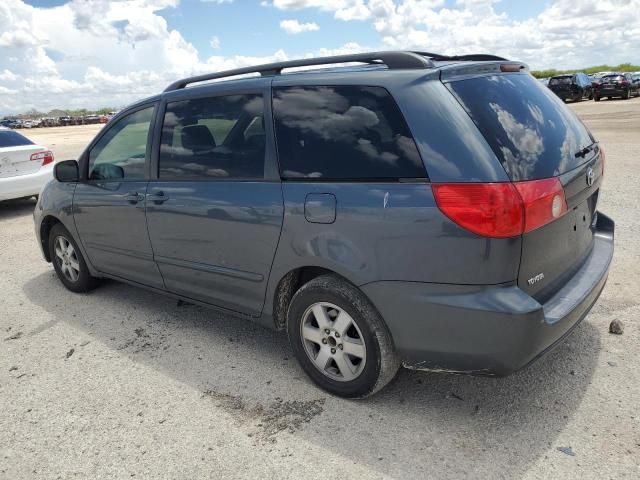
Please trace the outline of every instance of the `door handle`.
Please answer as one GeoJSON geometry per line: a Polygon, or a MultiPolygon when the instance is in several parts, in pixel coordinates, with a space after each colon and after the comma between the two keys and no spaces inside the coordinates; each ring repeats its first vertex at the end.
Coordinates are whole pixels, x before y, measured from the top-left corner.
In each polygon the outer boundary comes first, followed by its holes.
{"type": "Polygon", "coordinates": [[[123,195],[122,198],[128,202],[132,204],[138,203],[140,201],[145,197],[137,192],[130,192],[128,193],[123,195]]]}
{"type": "Polygon", "coordinates": [[[169,199],[169,196],[163,195],[165,194],[161,191],[158,192],[153,194],[147,194],[147,200],[151,201],[157,204],[161,204],[169,199]]]}

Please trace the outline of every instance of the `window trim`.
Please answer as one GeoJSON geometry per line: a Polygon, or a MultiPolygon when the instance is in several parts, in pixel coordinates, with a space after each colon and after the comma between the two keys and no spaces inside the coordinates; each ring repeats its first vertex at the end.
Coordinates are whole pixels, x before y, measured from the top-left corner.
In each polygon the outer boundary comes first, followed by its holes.
{"type": "Polygon", "coordinates": [[[149,172],[151,181],[155,183],[198,183],[207,182],[216,183],[220,182],[265,183],[279,183],[278,166],[274,167],[275,151],[275,133],[271,122],[267,121],[268,117],[273,118],[270,99],[271,93],[271,79],[265,84],[251,87],[241,86],[231,86],[227,88],[213,91],[209,90],[202,91],[189,95],[171,95],[163,98],[157,112],[154,130],[154,140],[149,172]],[[262,97],[263,103],[263,114],[265,118],[265,136],[264,173],[263,177],[244,177],[240,178],[232,177],[191,178],[178,177],[172,178],[160,178],[160,150],[163,124],[168,104],[176,102],[232,96],[238,95],[257,95],[262,97]]]}
{"type": "Polygon", "coordinates": [[[301,83],[293,85],[289,84],[278,85],[272,85],[270,99],[271,110],[272,114],[271,117],[273,132],[274,144],[276,151],[279,178],[281,182],[287,182],[336,183],[409,183],[414,181],[417,183],[430,183],[430,179],[428,175],[426,165],[416,141],[415,136],[403,111],[390,90],[383,85],[347,83],[307,84],[301,83]],[[307,177],[286,177],[282,175],[282,168],[275,124],[275,112],[273,106],[273,102],[276,90],[280,89],[303,88],[342,88],[340,87],[375,88],[380,88],[386,92],[390,100],[395,106],[405,124],[407,130],[410,134],[423,169],[424,177],[385,177],[331,178],[307,177]]]}
{"type": "Polygon", "coordinates": [[[158,102],[154,101],[149,103],[141,104],[119,113],[112,121],[111,125],[107,124],[94,139],[83,153],[79,159],[81,176],[80,182],[91,185],[100,184],[113,182],[124,183],[145,182],[149,180],[149,166],[155,130],[155,124],[157,116],[158,102]],[[99,141],[116,125],[125,118],[147,108],[153,108],[147,136],[147,142],[145,152],[144,178],[136,179],[93,180],[89,179],[89,172],[90,156],[91,152],[99,141]]]}

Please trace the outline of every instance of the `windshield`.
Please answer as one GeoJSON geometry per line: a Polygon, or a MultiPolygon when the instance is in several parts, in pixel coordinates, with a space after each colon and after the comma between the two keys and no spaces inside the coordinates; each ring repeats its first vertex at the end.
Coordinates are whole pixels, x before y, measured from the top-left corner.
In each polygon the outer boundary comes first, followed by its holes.
{"type": "Polygon", "coordinates": [[[455,94],[491,147],[513,181],[553,177],[573,169],[585,161],[584,157],[575,155],[594,142],[586,128],[569,108],[550,91],[528,74],[501,74],[467,79],[450,82],[447,86],[455,94]]]}
{"type": "Polygon", "coordinates": [[[616,81],[620,81],[624,80],[624,77],[620,75],[610,75],[602,77],[601,82],[604,83],[610,83],[616,81]]]}

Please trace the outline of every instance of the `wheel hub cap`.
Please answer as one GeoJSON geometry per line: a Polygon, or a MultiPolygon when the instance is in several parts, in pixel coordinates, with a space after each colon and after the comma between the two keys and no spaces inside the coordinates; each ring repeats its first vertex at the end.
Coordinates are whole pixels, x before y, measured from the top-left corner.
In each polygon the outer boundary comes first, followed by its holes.
{"type": "Polygon", "coordinates": [[[355,321],[345,310],[333,304],[326,302],[320,302],[310,306],[305,312],[301,324],[301,335],[306,353],[316,368],[329,378],[339,381],[352,381],[362,373],[366,362],[366,347],[362,333],[355,321]]]}

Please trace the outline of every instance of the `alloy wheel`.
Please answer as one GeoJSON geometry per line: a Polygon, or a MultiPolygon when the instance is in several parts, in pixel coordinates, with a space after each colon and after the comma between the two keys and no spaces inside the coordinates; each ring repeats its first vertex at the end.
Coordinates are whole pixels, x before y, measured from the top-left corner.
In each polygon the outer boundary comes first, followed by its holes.
{"type": "Polygon", "coordinates": [[[315,367],[326,376],[334,380],[343,382],[355,380],[363,371],[366,361],[366,345],[360,329],[353,318],[343,309],[333,304],[326,302],[320,302],[312,305],[305,311],[300,329],[305,351],[315,367]]]}
{"type": "Polygon", "coordinates": [[[69,240],[63,236],[57,236],[54,242],[55,248],[56,261],[66,279],[71,282],[75,282],[78,280],[80,272],[80,264],[75,249],[69,240]]]}

